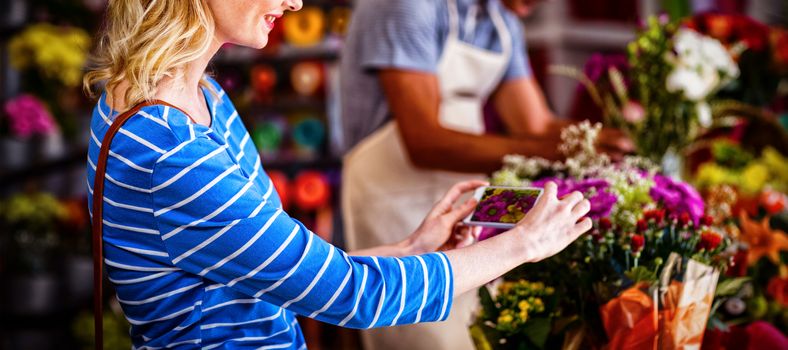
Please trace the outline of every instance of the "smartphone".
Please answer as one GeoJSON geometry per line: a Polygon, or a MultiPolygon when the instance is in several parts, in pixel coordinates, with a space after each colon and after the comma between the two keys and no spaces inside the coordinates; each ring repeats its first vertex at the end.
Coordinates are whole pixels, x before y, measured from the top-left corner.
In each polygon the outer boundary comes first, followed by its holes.
{"type": "Polygon", "coordinates": [[[471,214],[467,216],[463,222],[467,225],[500,228],[510,228],[515,226],[534,205],[543,192],[542,188],[525,187],[484,186],[476,189],[474,197],[478,202],[477,206],[471,214]]]}

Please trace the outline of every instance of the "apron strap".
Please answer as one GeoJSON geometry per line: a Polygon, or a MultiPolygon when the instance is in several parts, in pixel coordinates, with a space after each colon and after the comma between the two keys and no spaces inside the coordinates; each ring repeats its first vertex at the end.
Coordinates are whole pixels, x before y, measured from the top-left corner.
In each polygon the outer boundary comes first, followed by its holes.
{"type": "Polygon", "coordinates": [[[126,121],[136,114],[141,108],[153,105],[164,105],[173,108],[179,108],[160,100],[143,101],[136,105],[116,118],[104,136],[101,145],[94,178],[92,205],[92,235],[93,257],[93,291],[94,313],[94,332],[95,349],[103,350],[103,279],[103,202],[104,198],[103,193],[107,162],[111,142],[115,135],[126,121]]]}
{"type": "MultiPolygon", "coordinates": [[[[500,9],[494,8],[491,1],[485,1],[487,8],[487,12],[491,18],[501,41],[502,54],[508,58],[511,58],[513,47],[512,36],[501,13],[500,9]]],[[[447,0],[449,20],[449,31],[448,38],[460,40],[459,26],[459,12],[457,4],[457,0],[447,0]]],[[[476,18],[478,14],[478,4],[474,4],[467,15],[465,26],[466,35],[471,35],[471,39],[475,34],[476,18]]]]}
{"type": "Polygon", "coordinates": [[[447,0],[449,19],[449,33],[448,38],[454,38],[459,39],[459,14],[457,6],[457,0],[447,0]]]}
{"type": "Polygon", "coordinates": [[[513,42],[512,36],[501,13],[500,9],[492,9],[492,3],[488,1],[488,11],[495,26],[501,41],[502,53],[505,56],[510,60],[512,55],[513,47],[513,42]]]}

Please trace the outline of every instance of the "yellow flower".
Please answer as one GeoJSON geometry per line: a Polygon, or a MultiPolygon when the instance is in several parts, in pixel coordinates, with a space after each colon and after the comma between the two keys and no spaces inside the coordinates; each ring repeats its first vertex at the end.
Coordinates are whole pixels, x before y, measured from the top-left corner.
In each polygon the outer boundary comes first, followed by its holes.
{"type": "Polygon", "coordinates": [[[507,309],[502,311],[497,321],[498,325],[503,326],[507,326],[511,324],[514,320],[511,310],[507,309]]]}
{"type": "Polygon", "coordinates": [[[696,183],[701,187],[709,187],[717,185],[722,184],[728,183],[729,178],[730,178],[728,170],[714,163],[706,163],[701,165],[697,173],[696,178],[696,183]]]}
{"type": "Polygon", "coordinates": [[[525,300],[523,300],[518,303],[519,310],[528,310],[530,307],[531,306],[529,302],[525,300]]]}
{"type": "Polygon", "coordinates": [[[528,320],[529,314],[527,310],[521,310],[519,313],[520,322],[523,323],[527,322],[528,320]]]}
{"type": "Polygon", "coordinates": [[[547,295],[551,295],[554,294],[555,290],[553,287],[546,287],[545,292],[547,295]]]}
{"type": "Polygon", "coordinates": [[[29,26],[21,33],[13,38],[9,43],[9,53],[11,64],[17,69],[21,70],[35,68],[42,77],[60,82],[67,86],[78,86],[82,77],[82,69],[86,61],[90,43],[90,36],[83,29],[57,26],[46,23],[40,23],[29,26]]]}
{"type": "Polygon", "coordinates": [[[756,162],[752,162],[742,172],[740,179],[742,179],[740,186],[743,192],[753,194],[762,190],[766,183],[770,179],[769,168],[763,164],[756,162]]]}

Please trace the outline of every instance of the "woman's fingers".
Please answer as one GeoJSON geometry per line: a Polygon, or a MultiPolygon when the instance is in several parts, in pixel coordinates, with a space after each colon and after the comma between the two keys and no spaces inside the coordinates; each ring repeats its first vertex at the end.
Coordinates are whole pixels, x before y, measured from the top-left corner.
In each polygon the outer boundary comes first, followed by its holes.
{"type": "Polygon", "coordinates": [[[580,236],[591,229],[593,226],[592,220],[590,218],[586,217],[576,224],[572,233],[573,236],[571,241],[573,241],[580,236]]]}
{"type": "Polygon", "coordinates": [[[561,198],[562,203],[563,203],[570,208],[574,208],[577,204],[583,200],[584,198],[583,194],[578,191],[573,191],[573,192],[561,198]]]}
{"type": "Polygon", "coordinates": [[[472,191],[479,187],[488,185],[488,183],[484,181],[474,180],[470,180],[457,183],[451,187],[434,208],[438,215],[439,214],[445,213],[451,210],[455,201],[465,193],[472,191]]]}
{"type": "Polygon", "coordinates": [[[589,212],[591,208],[590,201],[587,199],[583,199],[580,201],[573,207],[571,212],[573,217],[578,218],[584,216],[589,212]]]}
{"type": "Polygon", "coordinates": [[[474,198],[470,198],[460,206],[451,210],[447,215],[448,218],[454,222],[458,222],[459,221],[470,215],[476,206],[477,202],[474,198]]]}

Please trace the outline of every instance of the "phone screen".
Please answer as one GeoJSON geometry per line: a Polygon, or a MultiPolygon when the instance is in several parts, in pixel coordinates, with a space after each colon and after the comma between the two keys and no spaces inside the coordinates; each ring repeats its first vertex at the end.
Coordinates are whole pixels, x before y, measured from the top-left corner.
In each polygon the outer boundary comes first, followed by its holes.
{"type": "Polygon", "coordinates": [[[504,188],[488,187],[484,191],[480,198],[476,208],[470,219],[473,222],[499,224],[508,224],[513,225],[522,220],[525,215],[534,205],[541,193],[540,189],[504,188]]]}

